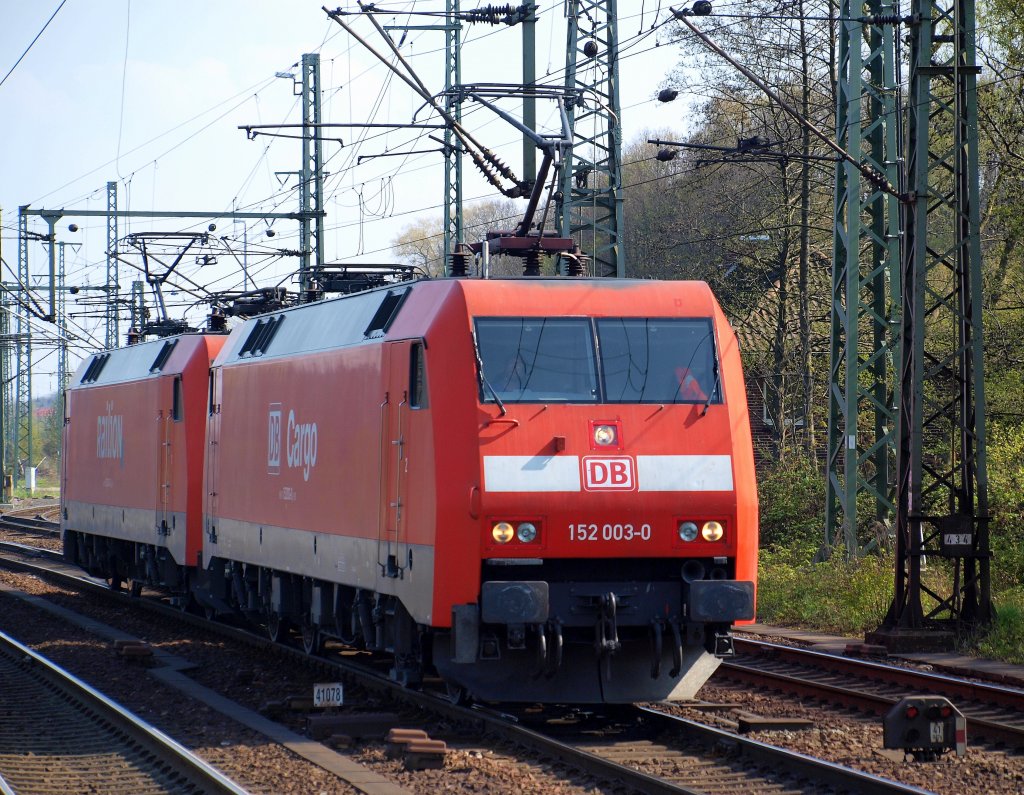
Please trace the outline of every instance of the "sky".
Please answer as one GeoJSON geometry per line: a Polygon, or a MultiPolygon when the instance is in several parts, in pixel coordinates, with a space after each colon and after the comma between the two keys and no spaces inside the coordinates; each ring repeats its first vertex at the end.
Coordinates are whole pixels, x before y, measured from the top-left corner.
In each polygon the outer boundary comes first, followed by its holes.
{"type": "MultiPolygon", "coordinates": [[[[16,276],[18,207],[65,211],[55,230],[65,253],[66,284],[84,288],[68,300],[72,357],[79,358],[102,346],[104,335],[95,287],[105,281],[106,219],[74,217],[74,210],[105,210],[107,181],[117,182],[119,210],[296,212],[299,204],[294,172],[300,167],[301,141],[262,136],[250,141],[238,125],[301,123],[301,110],[292,79],[274,75],[294,73],[303,53],[320,52],[324,122],[409,122],[423,103],[323,12],[319,0],[179,0],[171,4],[143,0],[71,0],[28,3],[0,0],[0,78],[12,67],[59,6],[57,14],[0,87],[0,197],[4,282],[16,276]]],[[[442,157],[436,152],[362,159],[369,155],[437,148],[435,143],[407,130],[387,133],[343,129],[336,132],[344,144],[324,141],[326,233],[323,242],[326,262],[394,262],[390,244],[409,222],[440,215],[443,192],[442,157]]],[[[252,279],[262,287],[288,280],[298,261],[279,252],[298,247],[296,222],[121,219],[118,236],[147,232],[195,232],[217,223],[217,263],[201,265],[192,257],[183,258],[178,272],[212,291],[242,288],[242,258],[252,279]]],[[[648,130],[684,127],[685,101],[664,105],[654,99],[679,55],[666,41],[667,26],[652,32],[651,25],[668,17],[667,9],[638,5],[620,12],[622,124],[626,143],[648,130]]],[[[520,28],[475,24],[463,30],[463,82],[520,82],[520,28]]],[[[539,80],[560,81],[567,46],[562,1],[540,4],[536,69],[539,80]]],[[[400,47],[431,91],[443,89],[443,33],[412,30],[400,47]]],[[[466,126],[520,172],[521,139],[509,125],[483,109],[464,110],[466,126]]],[[[407,16],[407,10],[444,10],[440,0],[413,2],[376,3],[396,13],[377,15],[382,25],[438,23],[440,19],[407,16]]],[[[206,307],[185,291],[166,290],[171,315],[201,322],[206,307]]],[[[41,342],[35,367],[37,395],[54,389],[55,359],[41,342]]],[[[464,195],[468,202],[499,198],[466,161],[464,195]]],[[[32,241],[28,255],[33,286],[44,287],[47,270],[46,245],[32,241]]],[[[554,105],[537,108],[541,133],[558,131],[554,105]]],[[[381,50],[385,47],[366,19],[349,17],[362,35],[381,50]]],[[[119,266],[122,292],[142,273],[128,263],[119,266]]],[[[30,217],[29,231],[46,233],[46,223],[30,217]]],[[[419,121],[438,121],[420,111],[419,121]]],[[[53,338],[42,323],[37,333],[53,338]]],[[[141,267],[140,256],[125,258],[141,267]]],[[[129,322],[121,320],[122,341],[129,322]]]]}

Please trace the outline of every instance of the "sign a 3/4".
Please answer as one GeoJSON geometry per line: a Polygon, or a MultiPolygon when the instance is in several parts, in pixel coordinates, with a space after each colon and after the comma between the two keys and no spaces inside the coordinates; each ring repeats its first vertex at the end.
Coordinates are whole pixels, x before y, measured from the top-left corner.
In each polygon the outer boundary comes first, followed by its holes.
{"type": "Polygon", "coordinates": [[[963,557],[972,556],[974,549],[974,529],[970,517],[955,514],[953,515],[939,518],[936,522],[940,537],[940,553],[946,557],[963,557]]]}

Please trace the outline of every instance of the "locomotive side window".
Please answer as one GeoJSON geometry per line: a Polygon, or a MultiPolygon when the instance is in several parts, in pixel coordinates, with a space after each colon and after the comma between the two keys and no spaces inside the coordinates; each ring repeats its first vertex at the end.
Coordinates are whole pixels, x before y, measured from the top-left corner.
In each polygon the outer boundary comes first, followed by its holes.
{"type": "Polygon", "coordinates": [[[605,398],[609,403],[721,403],[721,391],[718,387],[712,324],[708,319],[646,318],[597,319],[605,398]]]}
{"type": "Polygon", "coordinates": [[[495,395],[503,402],[597,402],[597,384],[593,337],[590,321],[584,318],[477,318],[476,323],[477,340],[483,377],[487,382],[480,399],[493,401],[495,395]]]}
{"type": "Polygon", "coordinates": [[[183,407],[182,380],[180,376],[176,376],[173,382],[172,405],[172,417],[175,422],[180,422],[183,418],[183,407]]]}
{"type": "Polygon", "coordinates": [[[425,368],[424,345],[420,343],[413,343],[410,349],[410,407],[414,409],[420,409],[429,407],[425,368]]]}
{"type": "Polygon", "coordinates": [[[480,398],[483,402],[662,403],[722,403],[722,398],[711,318],[476,318],[476,339],[481,371],[480,398]]]}

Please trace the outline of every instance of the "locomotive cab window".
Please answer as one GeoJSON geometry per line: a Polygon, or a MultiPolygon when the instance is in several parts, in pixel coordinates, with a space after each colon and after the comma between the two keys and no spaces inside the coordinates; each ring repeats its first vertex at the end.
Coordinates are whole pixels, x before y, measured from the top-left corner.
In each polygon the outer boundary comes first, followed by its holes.
{"type": "Polygon", "coordinates": [[[713,329],[710,319],[646,318],[605,318],[596,320],[601,352],[601,360],[606,403],[721,403],[721,396],[715,354],[713,329]]]}
{"type": "Polygon", "coordinates": [[[480,398],[483,402],[660,403],[722,403],[722,397],[711,318],[476,318],[476,340],[480,365],[480,398]]]}
{"type": "Polygon", "coordinates": [[[413,343],[410,348],[410,406],[414,409],[422,409],[429,407],[425,366],[424,343],[413,343]]]}
{"type": "Polygon", "coordinates": [[[482,369],[482,399],[493,402],[496,396],[503,402],[596,402],[598,396],[593,337],[590,321],[585,318],[478,318],[476,324],[478,351],[482,369]]]}

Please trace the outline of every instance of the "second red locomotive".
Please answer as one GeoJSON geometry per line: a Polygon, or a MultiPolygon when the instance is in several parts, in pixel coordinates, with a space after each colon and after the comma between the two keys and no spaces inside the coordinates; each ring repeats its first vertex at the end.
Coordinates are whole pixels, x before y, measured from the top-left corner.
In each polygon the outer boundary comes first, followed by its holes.
{"type": "MultiPolygon", "coordinates": [[[[99,575],[160,583],[216,612],[243,613],[279,637],[294,627],[309,652],[328,638],[394,655],[393,676],[411,684],[435,670],[459,693],[493,701],[621,702],[692,697],[730,648],[729,625],[753,618],[757,547],[757,514],[752,447],[736,336],[704,283],[537,279],[495,280],[440,279],[405,283],[255,318],[236,327],[208,370],[183,375],[184,422],[195,419],[204,429],[184,455],[192,469],[172,476],[203,479],[203,500],[183,520],[202,523],[198,551],[188,546],[171,573],[148,564],[161,528],[159,511],[133,513],[112,531],[90,516],[111,517],[145,492],[127,473],[146,478],[136,459],[155,457],[151,440],[122,435],[117,457],[101,457],[101,411],[157,376],[140,371],[133,380],[105,381],[104,373],[124,357],[156,355],[157,342],[101,354],[84,363],[69,392],[65,452],[65,543],[68,556],[99,575]],[[111,361],[97,373],[91,369],[105,355],[111,361]]],[[[136,406],[160,422],[155,402],[136,406]]],[[[149,491],[157,503],[165,486],[155,485],[149,491]]]]}

